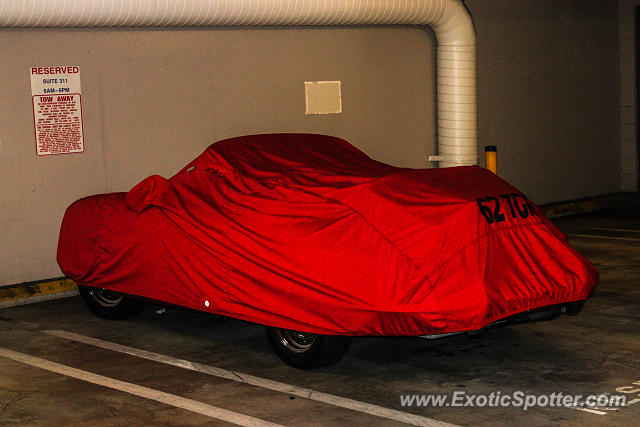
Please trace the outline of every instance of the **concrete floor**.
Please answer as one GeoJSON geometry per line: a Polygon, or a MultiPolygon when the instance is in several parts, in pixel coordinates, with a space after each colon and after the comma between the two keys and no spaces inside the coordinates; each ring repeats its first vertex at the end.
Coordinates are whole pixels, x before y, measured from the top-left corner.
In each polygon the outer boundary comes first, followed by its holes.
{"type": "Polygon", "coordinates": [[[94,317],[77,297],[0,310],[0,383],[0,425],[222,425],[232,423],[263,425],[263,420],[286,425],[400,425],[402,420],[419,425],[436,425],[441,422],[465,425],[640,425],[640,212],[638,208],[558,219],[557,223],[570,237],[572,243],[598,266],[602,278],[596,296],[588,302],[580,316],[492,330],[479,338],[456,337],[435,341],[412,338],[365,338],[355,340],[345,359],[335,366],[314,371],[300,371],[284,365],[271,350],[261,326],[172,309],[160,314],[152,307],[143,314],[127,321],[111,322],[94,317]],[[586,395],[617,392],[626,391],[631,405],[615,411],[600,409],[588,411],[554,407],[534,407],[525,411],[520,407],[440,407],[402,408],[399,394],[443,393],[451,398],[456,390],[471,394],[509,394],[519,391],[537,396],[557,392],[586,395]],[[164,362],[180,364],[183,368],[121,352],[134,350],[115,347],[113,343],[156,353],[164,362]],[[100,342],[81,342],[85,337],[99,338],[100,342]],[[100,382],[129,392],[94,384],[100,382]],[[171,357],[197,363],[192,366],[171,357]],[[48,369],[27,364],[40,363],[48,369]]]}

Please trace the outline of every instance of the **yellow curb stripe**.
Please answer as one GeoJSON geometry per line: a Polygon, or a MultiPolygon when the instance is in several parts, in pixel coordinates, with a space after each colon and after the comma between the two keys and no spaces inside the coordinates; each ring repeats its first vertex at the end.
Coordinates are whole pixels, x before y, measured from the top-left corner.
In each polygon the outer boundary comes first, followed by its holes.
{"type": "Polygon", "coordinates": [[[0,303],[7,301],[22,299],[71,291],[76,289],[77,287],[74,281],[67,278],[34,283],[29,283],[21,284],[9,287],[0,287],[0,303]]]}

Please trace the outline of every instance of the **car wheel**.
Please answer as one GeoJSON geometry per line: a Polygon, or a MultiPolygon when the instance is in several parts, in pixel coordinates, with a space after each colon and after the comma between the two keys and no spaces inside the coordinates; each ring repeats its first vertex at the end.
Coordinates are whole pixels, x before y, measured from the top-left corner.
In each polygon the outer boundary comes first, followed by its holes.
{"type": "Polygon", "coordinates": [[[139,314],[146,308],[147,304],[145,301],[137,300],[117,292],[101,288],[84,286],[80,285],[78,287],[81,296],[85,303],[97,316],[108,319],[115,320],[124,319],[139,314]]]}
{"type": "Polygon", "coordinates": [[[266,327],[267,335],[272,346],[281,359],[291,366],[301,369],[311,369],[330,365],[339,362],[348,350],[352,337],[323,335],[278,328],[272,327],[266,327]]]}
{"type": "Polygon", "coordinates": [[[582,300],[581,301],[577,301],[573,302],[567,304],[566,309],[566,314],[572,316],[578,315],[584,307],[585,302],[586,301],[582,300]]]}

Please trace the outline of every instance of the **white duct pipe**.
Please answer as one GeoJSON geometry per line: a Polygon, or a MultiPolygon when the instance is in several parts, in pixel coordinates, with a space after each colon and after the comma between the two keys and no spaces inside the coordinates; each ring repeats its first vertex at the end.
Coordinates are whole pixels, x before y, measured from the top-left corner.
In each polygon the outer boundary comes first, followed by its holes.
{"type": "Polygon", "coordinates": [[[475,34],[471,18],[461,0],[45,0],[0,0],[0,27],[133,27],[156,26],[233,26],[286,25],[369,25],[394,24],[431,25],[438,41],[437,56],[437,84],[438,156],[431,156],[429,160],[439,162],[441,167],[476,164],[477,157],[476,59],[475,34]]]}

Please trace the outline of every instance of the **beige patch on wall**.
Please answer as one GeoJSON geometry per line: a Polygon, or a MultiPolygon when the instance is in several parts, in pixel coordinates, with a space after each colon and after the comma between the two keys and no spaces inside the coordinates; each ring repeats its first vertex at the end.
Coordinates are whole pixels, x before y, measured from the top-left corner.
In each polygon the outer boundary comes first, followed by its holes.
{"type": "Polygon", "coordinates": [[[341,81],[318,81],[316,82],[305,82],[305,101],[306,109],[305,114],[336,114],[342,112],[341,81]]]}

